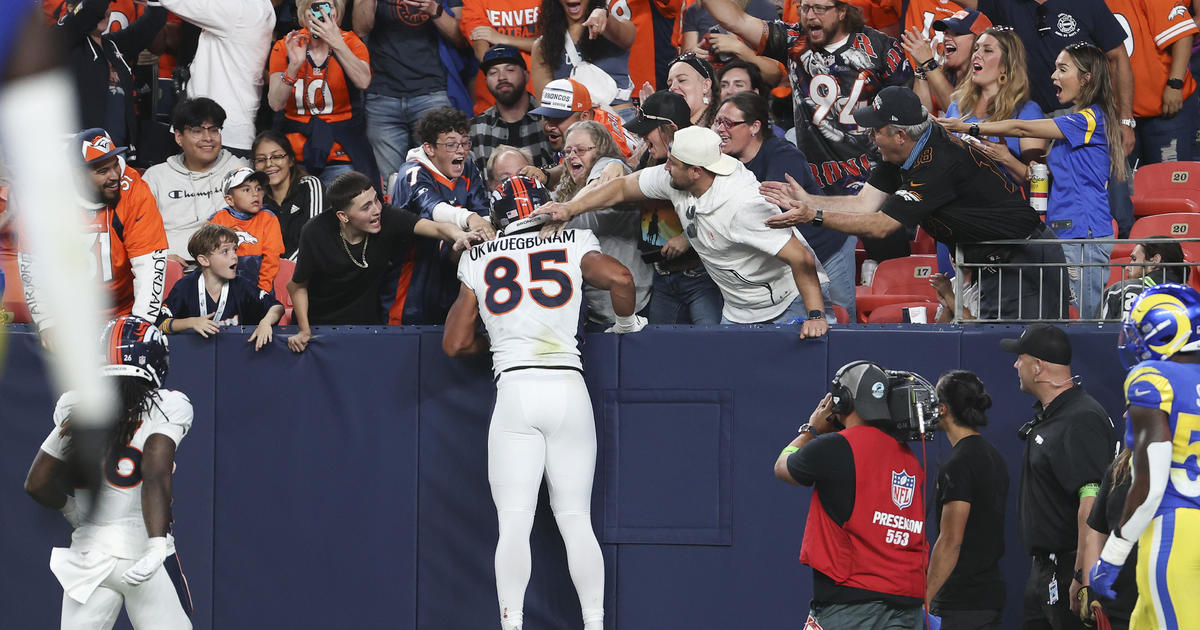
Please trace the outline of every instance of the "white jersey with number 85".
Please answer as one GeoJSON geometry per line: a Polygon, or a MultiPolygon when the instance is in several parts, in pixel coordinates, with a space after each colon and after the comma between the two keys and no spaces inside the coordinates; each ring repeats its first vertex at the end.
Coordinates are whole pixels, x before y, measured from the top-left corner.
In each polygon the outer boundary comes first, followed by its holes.
{"type": "Polygon", "coordinates": [[[582,368],[576,337],[583,296],[581,261],[588,252],[601,250],[597,239],[590,230],[569,229],[549,238],[541,238],[537,232],[527,232],[498,238],[478,245],[463,253],[459,263],[458,278],[476,294],[482,320],[488,332],[493,359],[493,369],[496,375],[511,368],[536,366],[582,368]]]}

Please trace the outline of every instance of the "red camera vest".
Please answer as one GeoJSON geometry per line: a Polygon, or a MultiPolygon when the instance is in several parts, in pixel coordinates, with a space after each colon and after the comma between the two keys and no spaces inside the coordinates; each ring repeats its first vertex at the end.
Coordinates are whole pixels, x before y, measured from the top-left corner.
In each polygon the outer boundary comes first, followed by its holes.
{"type": "Polygon", "coordinates": [[[851,446],[855,464],[855,500],[850,518],[840,526],[826,513],[816,491],[812,496],[799,560],[833,579],[838,585],[909,597],[923,598],[926,581],[925,570],[926,562],[925,513],[923,495],[924,474],[919,462],[908,446],[876,428],[856,425],[840,432],[851,446]]]}

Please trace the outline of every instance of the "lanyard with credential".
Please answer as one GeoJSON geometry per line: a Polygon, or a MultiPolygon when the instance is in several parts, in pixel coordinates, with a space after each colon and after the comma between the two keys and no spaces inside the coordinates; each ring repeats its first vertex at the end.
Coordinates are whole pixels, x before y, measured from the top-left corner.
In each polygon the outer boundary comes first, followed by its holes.
{"type": "MultiPolygon", "coordinates": [[[[201,317],[208,316],[207,305],[208,298],[204,278],[200,277],[197,282],[198,288],[198,299],[200,314],[201,317]]],[[[227,299],[229,288],[229,282],[224,282],[213,319],[218,322],[222,320],[223,312],[226,306],[227,299]]]]}

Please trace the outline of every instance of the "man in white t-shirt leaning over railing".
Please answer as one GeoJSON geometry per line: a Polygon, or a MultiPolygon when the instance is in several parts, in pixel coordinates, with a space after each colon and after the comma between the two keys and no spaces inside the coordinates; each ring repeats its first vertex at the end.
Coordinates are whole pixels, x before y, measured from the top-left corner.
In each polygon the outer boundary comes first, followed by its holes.
{"type": "Polygon", "coordinates": [[[582,213],[648,199],[669,200],[674,206],[688,240],[725,297],[721,323],[745,324],[802,322],[801,337],[820,337],[828,331],[825,297],[828,279],[804,238],[795,230],[771,231],[763,222],[781,211],[758,193],[758,180],[737,160],[720,152],[720,137],[709,128],[691,127],[676,132],[667,163],[597,185],[588,185],[569,202],[546,204],[536,214],[551,214],[556,221],[564,221],[582,213]]]}

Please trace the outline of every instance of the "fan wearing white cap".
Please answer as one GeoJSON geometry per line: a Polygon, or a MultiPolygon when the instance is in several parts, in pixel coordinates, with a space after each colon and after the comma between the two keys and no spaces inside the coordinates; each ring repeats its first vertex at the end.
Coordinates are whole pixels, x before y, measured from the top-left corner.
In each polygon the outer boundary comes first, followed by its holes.
{"type": "Polygon", "coordinates": [[[676,131],[667,163],[612,180],[566,203],[549,203],[537,212],[564,221],[585,212],[648,199],[668,200],[673,204],[689,241],[724,296],[722,323],[750,324],[802,322],[801,337],[819,337],[829,330],[823,288],[829,282],[815,255],[799,233],[793,230],[773,233],[765,226],[766,219],[779,214],[779,209],[758,194],[758,180],[737,160],[720,152],[720,137],[709,128],[691,127],[676,131]]]}

